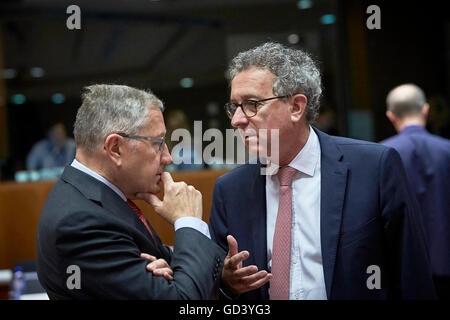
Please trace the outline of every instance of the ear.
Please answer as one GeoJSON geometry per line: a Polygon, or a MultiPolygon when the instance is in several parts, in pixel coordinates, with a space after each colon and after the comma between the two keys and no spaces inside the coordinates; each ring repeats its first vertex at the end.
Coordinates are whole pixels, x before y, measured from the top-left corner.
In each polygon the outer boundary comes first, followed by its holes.
{"type": "Polygon", "coordinates": [[[430,106],[427,102],[423,107],[421,113],[424,120],[426,121],[427,118],[429,113],[430,107],[430,106]]]}
{"type": "Polygon", "coordinates": [[[305,118],[305,114],[307,102],[307,98],[305,95],[301,94],[296,94],[290,98],[292,102],[290,106],[291,115],[291,120],[294,122],[298,122],[303,118],[301,117],[305,118]]]}
{"type": "Polygon", "coordinates": [[[397,118],[396,117],[392,112],[388,110],[387,112],[386,110],[386,115],[387,117],[394,126],[395,126],[396,122],[397,122],[397,118]]]}
{"type": "Polygon", "coordinates": [[[107,157],[117,166],[121,166],[122,165],[124,146],[124,138],[116,134],[110,134],[106,139],[104,145],[104,153],[105,151],[107,157]]]}

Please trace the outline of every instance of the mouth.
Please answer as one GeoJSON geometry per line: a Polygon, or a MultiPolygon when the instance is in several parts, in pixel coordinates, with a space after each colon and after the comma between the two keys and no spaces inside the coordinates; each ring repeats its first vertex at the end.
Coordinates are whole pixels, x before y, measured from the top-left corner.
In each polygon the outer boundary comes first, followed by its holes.
{"type": "Polygon", "coordinates": [[[254,134],[250,134],[252,135],[245,135],[244,138],[245,142],[247,142],[251,140],[258,140],[258,136],[254,134]]]}

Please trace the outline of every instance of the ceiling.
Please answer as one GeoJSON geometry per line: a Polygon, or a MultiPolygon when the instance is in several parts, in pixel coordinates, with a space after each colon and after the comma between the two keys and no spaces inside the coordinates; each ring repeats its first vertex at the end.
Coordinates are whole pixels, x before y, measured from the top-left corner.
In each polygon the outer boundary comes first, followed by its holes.
{"type": "Polygon", "coordinates": [[[110,1],[96,0],[32,0],[14,1],[8,0],[0,5],[0,22],[4,52],[4,68],[16,70],[16,75],[6,81],[8,95],[23,93],[32,99],[45,99],[50,92],[63,92],[69,96],[78,96],[81,87],[93,82],[119,82],[148,87],[159,90],[168,90],[179,87],[181,78],[192,77],[195,87],[204,87],[225,83],[224,72],[229,59],[237,52],[268,40],[287,42],[288,35],[294,33],[299,35],[301,44],[313,50],[318,50],[315,35],[320,27],[320,17],[335,10],[335,0],[311,0],[312,8],[300,11],[297,0],[164,0],[157,1],[145,0],[110,1]],[[67,17],[66,8],[74,3],[81,9],[81,30],[68,30],[66,23],[67,17]],[[44,74],[38,78],[31,76],[30,69],[34,67],[42,68],[44,74]]]}

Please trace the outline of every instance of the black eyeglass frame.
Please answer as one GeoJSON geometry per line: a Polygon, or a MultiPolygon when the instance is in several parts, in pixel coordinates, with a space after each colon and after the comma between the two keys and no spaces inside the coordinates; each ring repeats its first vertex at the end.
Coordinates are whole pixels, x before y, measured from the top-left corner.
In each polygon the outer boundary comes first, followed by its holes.
{"type": "Polygon", "coordinates": [[[259,100],[254,100],[250,99],[244,102],[249,102],[254,104],[255,112],[255,114],[248,116],[243,107],[243,103],[237,104],[239,103],[233,103],[229,102],[224,105],[224,108],[226,113],[231,120],[238,107],[240,107],[246,117],[249,118],[256,116],[258,110],[257,105],[259,103],[269,101],[275,99],[279,99],[291,97],[291,95],[286,95],[282,96],[276,96],[259,100]],[[233,112],[229,111],[230,106],[231,107],[234,106],[235,108],[233,112]]]}
{"type": "Polygon", "coordinates": [[[130,135],[123,132],[117,132],[115,133],[123,137],[131,139],[141,139],[153,142],[159,143],[159,151],[161,151],[164,149],[165,141],[165,137],[151,137],[136,135],[130,135]]]}

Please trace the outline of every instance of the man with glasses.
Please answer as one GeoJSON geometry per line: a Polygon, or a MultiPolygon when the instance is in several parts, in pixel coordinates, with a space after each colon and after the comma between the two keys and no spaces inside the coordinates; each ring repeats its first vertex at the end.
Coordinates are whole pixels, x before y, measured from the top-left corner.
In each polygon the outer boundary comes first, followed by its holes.
{"type": "Polygon", "coordinates": [[[76,117],[74,132],[77,148],[75,160],[67,167],[47,198],[40,218],[37,237],[37,268],[39,279],[51,299],[209,299],[217,296],[224,253],[210,238],[208,227],[202,220],[202,196],[200,192],[183,182],[174,182],[169,173],[162,171],[172,160],[164,139],[165,131],[162,102],[152,93],[124,86],[112,85],[94,85],[88,87],[76,117]],[[162,244],[158,236],[135,203],[135,199],[145,200],[154,207],[155,211],[175,227],[174,251],[162,244]],[[160,200],[156,195],[160,190],[160,182],[164,183],[164,199],[160,200]]]}
{"type": "Polygon", "coordinates": [[[309,55],[303,51],[288,48],[276,43],[268,43],[238,54],[232,61],[228,69],[231,89],[230,102],[224,106],[233,126],[238,129],[251,155],[268,155],[267,159],[256,164],[245,164],[217,179],[214,190],[210,224],[211,235],[228,254],[224,262],[221,290],[224,298],[293,300],[312,299],[433,299],[435,296],[423,227],[417,204],[406,181],[404,169],[396,151],[378,144],[327,135],[311,126],[318,114],[320,97],[322,93],[320,72],[309,55]],[[271,136],[274,132],[278,133],[279,151],[273,155],[271,136]],[[264,176],[261,162],[266,162],[271,169],[264,176]],[[261,129],[267,132],[267,139],[260,137],[261,129]]]}

